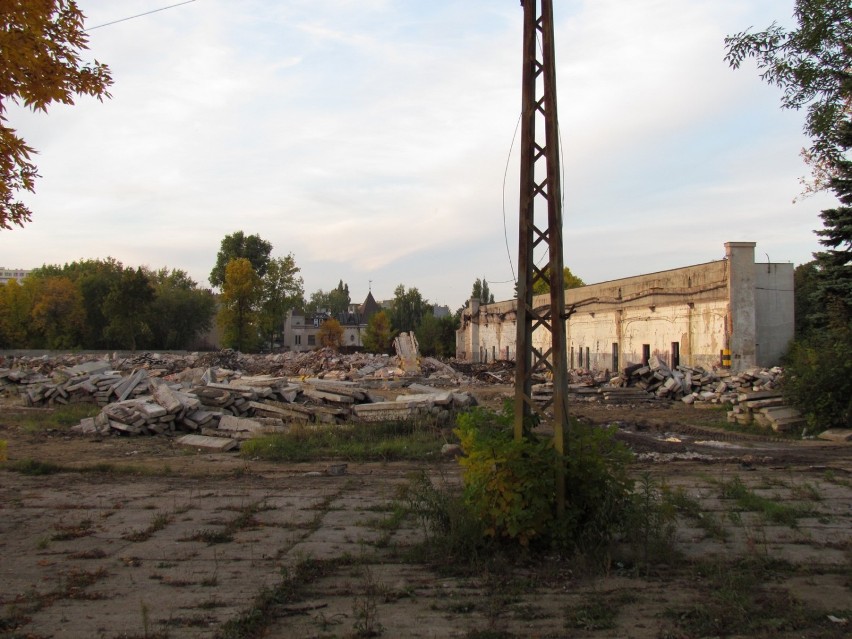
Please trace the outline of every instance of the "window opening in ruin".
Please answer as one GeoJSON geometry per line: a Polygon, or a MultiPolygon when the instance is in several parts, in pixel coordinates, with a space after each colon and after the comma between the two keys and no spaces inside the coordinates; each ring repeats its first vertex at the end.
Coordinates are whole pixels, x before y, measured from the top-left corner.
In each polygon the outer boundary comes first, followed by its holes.
{"type": "Polygon", "coordinates": [[[314,335],[308,335],[308,345],[311,346],[315,346],[316,344],[316,336],[314,335]]]}
{"type": "Polygon", "coordinates": [[[297,345],[301,345],[301,335],[298,335],[294,336],[294,344],[297,345]]]}
{"type": "Polygon", "coordinates": [[[651,352],[650,348],[650,344],[642,344],[642,365],[647,366],[649,361],[651,352]]]}
{"type": "Polygon", "coordinates": [[[579,349],[579,358],[578,365],[579,363],[579,368],[583,368],[583,349],[581,346],[579,349]]]}
{"type": "Polygon", "coordinates": [[[612,370],[616,372],[619,368],[619,347],[618,343],[612,343],[612,370]]]}
{"type": "Polygon", "coordinates": [[[673,369],[679,366],[680,364],[679,342],[671,342],[671,368],[673,369]]]}
{"type": "Polygon", "coordinates": [[[586,347],[586,367],[590,369],[591,368],[590,355],[590,351],[589,347],[586,347]]]}
{"type": "Polygon", "coordinates": [[[492,346],[492,360],[495,361],[497,360],[496,350],[496,346],[492,346]]]}
{"type": "Polygon", "coordinates": [[[574,366],[575,360],[575,356],[574,347],[572,346],[570,350],[570,359],[569,368],[572,369],[576,366],[574,366]]]}

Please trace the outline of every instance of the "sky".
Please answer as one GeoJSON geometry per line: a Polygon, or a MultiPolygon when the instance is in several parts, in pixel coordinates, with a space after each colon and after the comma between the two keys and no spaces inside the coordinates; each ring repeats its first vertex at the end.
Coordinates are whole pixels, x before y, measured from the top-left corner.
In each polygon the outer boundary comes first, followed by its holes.
{"type": "MultiPolygon", "coordinates": [[[[272,257],[294,255],[307,294],[347,282],[353,302],[361,302],[370,290],[377,299],[390,299],[398,284],[417,288],[428,301],[458,309],[469,295],[475,278],[484,278],[498,300],[513,298],[518,248],[518,121],[521,105],[521,47],[523,11],[518,0],[197,0],[181,6],[92,30],[84,59],[108,63],[114,79],[110,100],[80,98],[74,106],[55,105],[45,115],[10,107],[8,121],[38,152],[36,194],[20,194],[34,214],[27,226],[0,232],[0,266],[24,268],[111,256],[129,266],[181,268],[205,288],[223,236],[242,230],[273,243],[272,257]]],[[[798,152],[810,142],[802,133],[804,113],[779,109],[781,90],[763,84],[753,62],[734,72],[724,60],[724,37],[751,27],[794,26],[791,0],[554,0],[558,100],[564,176],[564,262],[587,284],[722,259],[725,241],[756,241],[756,261],[806,263],[819,247],[814,230],[821,227],[819,211],[835,204],[828,194],[802,198],[800,179],[809,173],[798,152]]],[[[166,6],[178,0],[77,0],[89,28],[166,6]]]]}

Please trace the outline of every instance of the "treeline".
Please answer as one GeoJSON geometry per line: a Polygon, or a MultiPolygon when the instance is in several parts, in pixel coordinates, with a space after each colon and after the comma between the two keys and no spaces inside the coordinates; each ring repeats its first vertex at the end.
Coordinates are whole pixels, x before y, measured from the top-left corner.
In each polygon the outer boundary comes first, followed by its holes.
{"type": "Polygon", "coordinates": [[[20,284],[15,279],[0,287],[0,348],[58,349],[140,349],[173,350],[200,347],[200,337],[211,327],[217,304],[210,290],[201,288],[182,270],[164,268],[156,271],[143,267],[131,268],[112,258],[75,261],[64,265],[46,265],[34,270],[20,284]]]}

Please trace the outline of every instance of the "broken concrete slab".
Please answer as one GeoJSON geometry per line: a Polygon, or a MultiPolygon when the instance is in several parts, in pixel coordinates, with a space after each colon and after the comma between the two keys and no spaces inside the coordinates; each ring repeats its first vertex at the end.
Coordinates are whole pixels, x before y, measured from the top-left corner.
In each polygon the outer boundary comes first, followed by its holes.
{"type": "Polygon", "coordinates": [[[220,437],[214,437],[203,435],[189,434],[183,436],[176,440],[177,445],[188,448],[203,449],[222,452],[230,451],[238,447],[239,443],[235,439],[220,437]]]}
{"type": "Polygon", "coordinates": [[[848,442],[852,442],[852,429],[847,429],[835,428],[824,431],[818,435],[818,438],[823,440],[843,443],[848,442]]]}

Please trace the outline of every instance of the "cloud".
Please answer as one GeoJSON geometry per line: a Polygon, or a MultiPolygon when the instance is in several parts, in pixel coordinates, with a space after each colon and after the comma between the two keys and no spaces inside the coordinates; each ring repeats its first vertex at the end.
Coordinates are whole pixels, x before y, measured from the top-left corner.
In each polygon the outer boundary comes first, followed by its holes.
{"type": "MultiPolygon", "coordinates": [[[[508,159],[520,107],[521,10],[517,3],[365,0],[267,2],[206,0],[91,32],[91,55],[112,65],[115,97],[102,104],[87,98],[42,117],[11,108],[10,119],[40,152],[38,194],[25,198],[36,212],[31,226],[0,235],[0,247],[9,266],[29,266],[111,254],[127,263],[182,268],[204,283],[223,236],[241,229],[272,241],[276,254],[294,253],[309,291],[347,281],[358,298],[372,279],[377,297],[388,297],[400,281],[454,307],[467,297],[474,278],[511,279],[502,212],[513,261],[517,248],[518,141],[508,159]]],[[[727,239],[753,239],[776,260],[808,258],[821,202],[790,205],[804,170],[798,156],[801,115],[778,112],[778,94],[748,69],[732,73],[722,59],[724,34],[779,19],[777,1],[678,0],[556,2],[559,101],[565,176],[566,263],[587,282],[715,259],[727,239]]],[[[144,1],[81,4],[95,24],[151,9],[144,1]]],[[[511,297],[512,284],[492,286],[497,297],[511,297]]]]}

